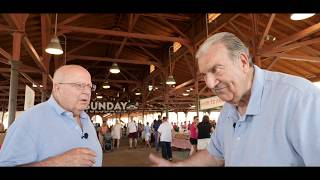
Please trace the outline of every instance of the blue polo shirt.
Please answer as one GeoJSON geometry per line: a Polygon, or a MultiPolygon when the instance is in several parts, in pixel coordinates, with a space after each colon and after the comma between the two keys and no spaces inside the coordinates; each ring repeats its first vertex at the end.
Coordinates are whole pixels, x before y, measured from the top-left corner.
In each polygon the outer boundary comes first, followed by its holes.
{"type": "Polygon", "coordinates": [[[54,98],[51,96],[49,100],[33,107],[20,115],[9,128],[2,147],[0,151],[0,166],[12,166],[41,161],[47,158],[61,154],[71,149],[79,147],[86,147],[96,152],[96,161],[95,166],[102,166],[102,150],[93,125],[90,120],[88,115],[84,112],[80,113],[80,118],[83,128],[83,132],[78,124],[74,119],[72,113],[64,110],[60,105],[58,105],[54,98]],[[85,132],[89,135],[87,139],[81,138],[85,132]]]}
{"type": "Polygon", "coordinates": [[[254,65],[255,73],[250,98],[246,112],[242,117],[233,105],[226,102],[221,112],[215,133],[211,136],[211,140],[208,149],[209,153],[219,159],[223,159],[226,166],[320,166],[320,90],[310,82],[305,79],[298,77],[277,72],[265,71],[254,65]],[[232,126],[235,122],[235,127],[232,126]]]}

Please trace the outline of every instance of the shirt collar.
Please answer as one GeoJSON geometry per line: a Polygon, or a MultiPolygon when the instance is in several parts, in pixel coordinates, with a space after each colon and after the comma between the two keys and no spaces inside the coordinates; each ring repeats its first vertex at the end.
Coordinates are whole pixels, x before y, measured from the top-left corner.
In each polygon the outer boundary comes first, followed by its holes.
{"type": "Polygon", "coordinates": [[[253,66],[254,70],[254,77],[251,89],[251,94],[247,109],[246,114],[249,115],[256,115],[260,113],[261,111],[261,104],[263,91],[264,83],[264,77],[265,75],[263,70],[258,67],[258,66],[255,65],[253,66]]]}
{"type": "MultiPolygon", "coordinates": [[[[57,113],[57,114],[61,115],[66,114],[70,114],[71,118],[73,115],[71,112],[67,111],[60,106],[52,95],[51,95],[48,101],[48,102],[53,108],[57,113]]],[[[83,110],[80,114],[80,118],[82,119],[86,119],[87,117],[87,115],[83,110]]]]}

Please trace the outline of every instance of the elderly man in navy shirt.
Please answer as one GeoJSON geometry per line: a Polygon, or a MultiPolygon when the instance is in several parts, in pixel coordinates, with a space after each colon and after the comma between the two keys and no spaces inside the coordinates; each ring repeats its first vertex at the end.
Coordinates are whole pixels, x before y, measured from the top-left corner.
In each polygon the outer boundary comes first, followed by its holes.
{"type": "Polygon", "coordinates": [[[55,73],[53,79],[53,87],[52,94],[49,100],[39,104],[31,108],[19,116],[9,128],[0,152],[0,166],[102,166],[102,150],[96,135],[94,127],[90,120],[88,115],[84,111],[90,102],[91,92],[94,88],[91,81],[91,77],[88,71],[83,67],[76,65],[66,65],[59,68],[55,73]]]}
{"type": "Polygon", "coordinates": [[[231,33],[223,32],[214,35],[207,39],[199,49],[196,55],[200,72],[204,77],[207,87],[214,91],[216,95],[226,102],[221,112],[216,130],[212,135],[207,150],[195,154],[188,159],[174,163],[164,160],[152,154],[149,155],[152,162],[159,166],[320,166],[320,160],[320,116],[320,90],[309,81],[299,77],[281,73],[268,71],[261,69],[257,66],[253,65],[248,49],[241,40],[231,33]]]}

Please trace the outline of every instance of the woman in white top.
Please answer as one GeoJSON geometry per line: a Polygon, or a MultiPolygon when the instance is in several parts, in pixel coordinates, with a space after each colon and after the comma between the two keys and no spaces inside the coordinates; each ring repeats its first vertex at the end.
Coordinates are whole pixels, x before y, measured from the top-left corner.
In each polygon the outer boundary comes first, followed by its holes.
{"type": "Polygon", "coordinates": [[[121,129],[121,125],[119,121],[120,120],[117,120],[115,125],[113,127],[112,132],[113,146],[113,150],[114,148],[115,142],[117,142],[117,148],[118,150],[120,145],[121,129]]]}

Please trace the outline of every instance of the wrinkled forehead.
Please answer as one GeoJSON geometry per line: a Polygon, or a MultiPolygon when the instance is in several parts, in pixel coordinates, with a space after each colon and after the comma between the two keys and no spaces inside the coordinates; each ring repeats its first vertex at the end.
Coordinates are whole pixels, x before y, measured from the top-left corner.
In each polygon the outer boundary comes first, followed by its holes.
{"type": "Polygon", "coordinates": [[[87,83],[91,84],[91,77],[90,73],[86,70],[81,68],[69,68],[71,69],[66,69],[64,73],[63,71],[63,80],[66,82],[76,82],[87,83]]]}

